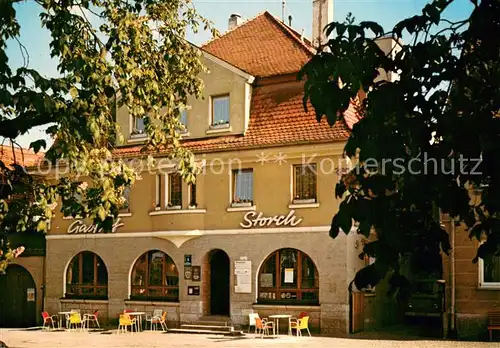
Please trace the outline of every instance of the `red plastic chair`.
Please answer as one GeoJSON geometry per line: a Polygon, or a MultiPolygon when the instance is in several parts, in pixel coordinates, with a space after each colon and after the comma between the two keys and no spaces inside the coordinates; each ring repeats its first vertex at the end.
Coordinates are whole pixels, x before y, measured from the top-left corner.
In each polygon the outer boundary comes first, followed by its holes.
{"type": "Polygon", "coordinates": [[[47,311],[43,311],[45,312],[42,312],[43,324],[43,329],[50,328],[50,324],[54,330],[55,326],[55,322],[59,319],[58,318],[56,315],[50,316],[48,312],[47,311]]]}

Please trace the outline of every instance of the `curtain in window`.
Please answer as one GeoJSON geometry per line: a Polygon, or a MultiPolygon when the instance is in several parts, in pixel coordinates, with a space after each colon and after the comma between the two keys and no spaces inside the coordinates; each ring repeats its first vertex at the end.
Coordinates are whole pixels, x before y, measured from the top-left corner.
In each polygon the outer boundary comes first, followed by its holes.
{"type": "Polygon", "coordinates": [[[145,119],[141,118],[136,117],[134,120],[134,130],[137,131],[144,131],[145,127],[144,120],[145,119]]]}
{"type": "Polygon", "coordinates": [[[187,124],[187,112],[188,111],[184,110],[181,113],[180,121],[186,128],[187,124]]]}
{"type": "Polygon", "coordinates": [[[123,192],[123,194],[122,196],[124,199],[125,200],[123,205],[120,210],[120,212],[128,212],[130,207],[130,187],[126,187],[123,192]]]}
{"type": "Polygon", "coordinates": [[[239,171],[235,172],[235,194],[234,196],[235,200],[248,200],[253,201],[253,172],[248,170],[246,171],[239,171]]]}
{"type": "Polygon", "coordinates": [[[229,123],[229,96],[223,96],[225,97],[221,97],[213,98],[213,124],[218,124],[229,123]]]}

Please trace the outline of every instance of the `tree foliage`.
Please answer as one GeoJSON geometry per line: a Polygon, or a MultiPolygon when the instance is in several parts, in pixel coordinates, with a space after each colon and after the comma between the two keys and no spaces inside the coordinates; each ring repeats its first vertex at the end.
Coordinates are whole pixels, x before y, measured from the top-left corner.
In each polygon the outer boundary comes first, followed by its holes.
{"type": "MultiPolygon", "coordinates": [[[[186,40],[187,30],[197,32],[200,25],[216,34],[210,22],[199,16],[189,0],[63,0],[35,0],[39,7],[41,25],[49,31],[51,38],[49,45],[51,55],[57,62],[59,77],[47,77],[28,66],[28,53],[20,40],[20,26],[15,6],[21,0],[1,0],[0,5],[0,138],[13,140],[38,126],[48,126],[46,133],[57,140],[45,154],[45,167],[63,162],[68,174],[48,180],[27,172],[20,166],[11,166],[0,161],[2,184],[0,188],[0,271],[5,269],[7,259],[12,256],[6,238],[8,233],[35,229],[44,232],[57,204],[65,216],[89,218],[105,230],[109,231],[122,203],[123,190],[138,178],[138,173],[126,163],[112,158],[113,147],[122,140],[116,121],[116,108],[127,107],[131,116],[143,118],[148,139],[145,150],[169,149],[169,156],[179,161],[179,168],[186,181],[193,181],[196,170],[193,155],[181,147],[179,141],[180,113],[186,105],[188,96],[200,97],[202,82],[198,75],[204,70],[199,51],[186,40]],[[23,66],[15,70],[6,53],[7,44],[19,46],[26,60],[23,66]]],[[[36,152],[46,147],[45,141],[41,139],[33,142],[31,146],[36,152]]]]}
{"type": "Polygon", "coordinates": [[[408,283],[403,280],[401,266],[403,260],[409,260],[413,272],[439,273],[442,268],[441,253],[450,250],[448,233],[441,227],[436,208],[462,222],[469,229],[471,238],[485,239],[478,249],[476,258],[488,260],[495,255],[500,255],[500,83],[500,41],[496,33],[500,33],[500,2],[496,0],[471,1],[474,7],[470,17],[454,23],[443,17],[443,11],[455,0],[435,0],[424,7],[421,13],[398,23],[387,33],[375,21],[356,24],[351,16],[343,23],[333,22],[326,27],[326,32],[334,37],[303,67],[302,74],[305,81],[305,102],[310,100],[316,112],[318,120],[325,116],[330,124],[337,121],[361,88],[368,93],[362,104],[362,119],[355,125],[345,148],[346,155],[354,159],[355,167],[337,183],[336,195],[343,199],[338,212],[333,218],[330,234],[334,239],[341,230],[348,233],[353,223],[368,240],[360,257],[366,254],[375,258],[375,263],[358,272],[354,280],[358,290],[376,284],[387,275],[391,274],[390,284],[397,286],[408,283]],[[385,37],[394,38],[398,42],[390,52],[383,52],[377,43],[385,37]],[[383,71],[397,75],[397,79],[376,79],[383,71]],[[412,38],[401,46],[402,35],[412,38]]]}

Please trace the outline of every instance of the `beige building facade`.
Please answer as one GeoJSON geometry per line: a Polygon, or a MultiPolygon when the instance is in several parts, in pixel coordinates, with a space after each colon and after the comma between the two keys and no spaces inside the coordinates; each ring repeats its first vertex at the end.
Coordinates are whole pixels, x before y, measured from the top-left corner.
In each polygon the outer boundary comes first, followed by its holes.
{"type": "MultiPolygon", "coordinates": [[[[50,314],[71,309],[98,310],[102,322],[114,322],[125,309],[147,311],[160,308],[166,311],[169,327],[195,322],[207,316],[226,316],[233,324],[248,325],[248,313],[256,312],[261,315],[310,313],[310,329],[340,335],[348,334],[350,314],[348,284],[363,263],[357,258],[360,246],[355,235],[343,235],[335,239],[329,237],[330,222],[340,203],[334,196],[335,186],[346,164],[341,155],[350,130],[341,122],[331,127],[324,121],[318,124],[312,111],[305,112],[302,104],[303,84],[297,81],[296,74],[314,52],[314,47],[294,30],[266,12],[237,26],[221,37],[201,47],[204,62],[210,72],[201,76],[205,86],[203,99],[189,101],[189,107],[180,117],[186,128],[182,136],[183,145],[194,152],[201,169],[194,186],[182,181],[176,171],[175,162],[156,154],[156,166],[143,169],[140,180],[127,192],[127,203],[112,233],[99,232],[88,222],[56,215],[47,236],[45,308],[50,314]]],[[[115,156],[143,164],[140,151],[145,140],[144,125],[140,119],[131,119],[126,109],[118,109],[117,115],[126,143],[116,149],[115,156]]]]}

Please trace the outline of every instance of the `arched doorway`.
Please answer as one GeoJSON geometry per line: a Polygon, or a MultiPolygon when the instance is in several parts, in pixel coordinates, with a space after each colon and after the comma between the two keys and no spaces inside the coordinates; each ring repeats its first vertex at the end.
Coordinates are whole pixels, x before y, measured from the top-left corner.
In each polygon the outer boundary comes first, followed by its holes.
{"type": "Polygon", "coordinates": [[[36,292],[35,281],[29,272],[22,266],[13,264],[8,266],[5,275],[0,275],[0,327],[15,327],[19,328],[36,326],[36,292]]]}
{"type": "Polygon", "coordinates": [[[212,251],[209,256],[210,268],[210,315],[221,315],[228,316],[230,312],[230,261],[228,255],[223,251],[218,249],[212,251]]]}

